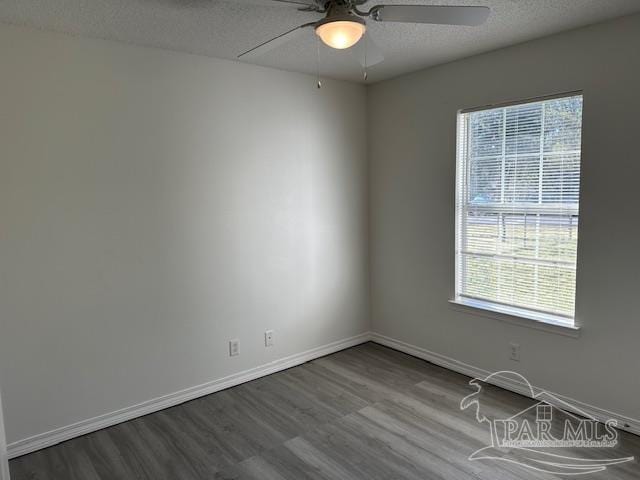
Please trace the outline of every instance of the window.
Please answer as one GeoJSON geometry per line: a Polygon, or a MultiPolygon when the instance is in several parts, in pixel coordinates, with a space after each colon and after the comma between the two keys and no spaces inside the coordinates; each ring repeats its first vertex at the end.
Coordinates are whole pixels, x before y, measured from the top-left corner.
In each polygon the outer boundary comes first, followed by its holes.
{"type": "Polygon", "coordinates": [[[578,232],[582,112],[582,95],[575,94],[495,108],[461,112],[458,118],[456,230],[456,302],[487,309],[562,325],[574,325],[576,270],[578,232]]]}

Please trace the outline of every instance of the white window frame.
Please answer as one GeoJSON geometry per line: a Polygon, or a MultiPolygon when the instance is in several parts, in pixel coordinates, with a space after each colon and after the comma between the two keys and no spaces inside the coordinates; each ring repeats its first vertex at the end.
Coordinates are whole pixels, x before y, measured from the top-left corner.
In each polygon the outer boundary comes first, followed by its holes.
{"type": "Polygon", "coordinates": [[[584,96],[582,90],[563,93],[495,104],[460,110],[457,114],[456,157],[456,185],[455,232],[455,277],[454,296],[449,302],[459,311],[477,316],[488,317],[518,325],[573,337],[578,337],[581,327],[575,316],[571,318],[506,304],[459,296],[460,275],[461,275],[458,256],[460,249],[459,242],[461,238],[460,232],[463,227],[460,212],[460,195],[459,166],[461,162],[461,156],[466,156],[466,149],[468,142],[464,141],[465,150],[461,152],[458,147],[463,130],[461,124],[464,114],[480,111],[500,108],[580,95],[584,96]]]}

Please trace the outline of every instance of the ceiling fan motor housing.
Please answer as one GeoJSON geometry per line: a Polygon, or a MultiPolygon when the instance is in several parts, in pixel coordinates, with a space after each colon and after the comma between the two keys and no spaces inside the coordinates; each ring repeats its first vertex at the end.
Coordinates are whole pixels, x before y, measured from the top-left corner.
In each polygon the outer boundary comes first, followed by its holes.
{"type": "Polygon", "coordinates": [[[364,19],[356,15],[350,11],[350,9],[337,6],[339,7],[334,7],[329,10],[325,18],[316,23],[318,27],[324,24],[340,21],[353,22],[365,25],[366,23],[364,19]]]}
{"type": "Polygon", "coordinates": [[[358,23],[365,24],[364,20],[359,16],[354,13],[355,6],[349,1],[333,0],[329,2],[328,1],[325,7],[327,12],[326,17],[317,24],[319,25],[333,21],[353,21],[358,23]]]}

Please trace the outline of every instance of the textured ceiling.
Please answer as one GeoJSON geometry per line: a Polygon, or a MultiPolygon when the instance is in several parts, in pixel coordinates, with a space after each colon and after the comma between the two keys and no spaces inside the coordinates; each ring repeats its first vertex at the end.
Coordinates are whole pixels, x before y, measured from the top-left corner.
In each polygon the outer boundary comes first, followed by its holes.
{"type": "MultiPolygon", "coordinates": [[[[321,18],[319,14],[298,11],[296,7],[262,0],[0,0],[0,22],[21,25],[229,59],[235,59],[238,54],[276,35],[303,23],[321,18]]],[[[487,5],[493,10],[488,22],[480,27],[463,27],[369,22],[369,35],[382,49],[386,60],[370,69],[369,80],[374,82],[426,67],[569,29],[640,11],[640,0],[385,0],[380,3],[423,4],[487,5]]],[[[251,63],[288,70],[309,73],[316,73],[316,39],[310,28],[295,40],[265,54],[251,63]]],[[[332,50],[322,46],[320,54],[320,68],[323,76],[362,82],[361,67],[349,52],[332,50]]],[[[378,1],[368,1],[367,6],[375,5],[378,1]]]]}

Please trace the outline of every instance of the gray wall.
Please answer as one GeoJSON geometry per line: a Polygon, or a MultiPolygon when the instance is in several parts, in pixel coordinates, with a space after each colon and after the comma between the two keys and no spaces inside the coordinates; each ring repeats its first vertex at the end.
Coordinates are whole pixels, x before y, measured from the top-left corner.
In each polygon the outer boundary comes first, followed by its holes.
{"type": "Polygon", "coordinates": [[[637,302],[640,279],[638,239],[640,235],[639,194],[640,161],[637,148],[639,135],[640,15],[557,35],[444,65],[372,86],[369,92],[371,172],[371,222],[372,314],[374,331],[487,370],[516,369],[528,376],[533,384],[636,419],[640,418],[640,377],[638,373],[638,344],[640,337],[640,316],[637,302]],[[459,109],[580,89],[584,90],[583,167],[577,289],[577,320],[584,327],[578,340],[457,311],[447,303],[454,293],[454,206],[456,113],[459,109]],[[508,361],[508,343],[514,341],[522,345],[522,362],[508,361]]]}
{"type": "Polygon", "coordinates": [[[369,326],[367,239],[366,91],[363,86],[327,81],[319,92],[312,77],[213,59],[7,27],[0,27],[0,127],[0,303],[2,310],[0,364],[7,436],[11,442],[193,386],[366,331],[369,326]],[[228,339],[240,338],[241,356],[228,358],[228,339]],[[264,348],[263,331],[276,329],[276,347],[264,348]]]}

